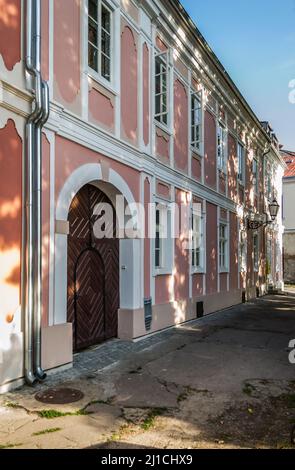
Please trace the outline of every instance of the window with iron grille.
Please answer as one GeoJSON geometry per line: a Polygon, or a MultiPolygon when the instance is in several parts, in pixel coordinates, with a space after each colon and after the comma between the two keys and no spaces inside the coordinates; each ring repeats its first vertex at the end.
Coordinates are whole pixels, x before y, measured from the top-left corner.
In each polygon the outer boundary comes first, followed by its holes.
{"type": "Polygon", "coordinates": [[[201,270],[203,267],[204,239],[203,218],[201,214],[192,213],[192,241],[191,239],[192,245],[192,267],[197,270],[201,270]]]}
{"type": "Polygon", "coordinates": [[[155,62],[155,119],[161,123],[167,126],[168,124],[168,61],[167,52],[160,54],[156,55],[155,62]]]}
{"type": "Polygon", "coordinates": [[[202,133],[202,96],[201,91],[197,93],[192,93],[191,98],[191,146],[195,149],[201,151],[202,133]]]}
{"type": "Polygon", "coordinates": [[[111,9],[103,2],[99,0],[88,0],[88,66],[106,80],[111,82],[112,68],[112,46],[113,34],[112,30],[113,14],[111,9]]]}

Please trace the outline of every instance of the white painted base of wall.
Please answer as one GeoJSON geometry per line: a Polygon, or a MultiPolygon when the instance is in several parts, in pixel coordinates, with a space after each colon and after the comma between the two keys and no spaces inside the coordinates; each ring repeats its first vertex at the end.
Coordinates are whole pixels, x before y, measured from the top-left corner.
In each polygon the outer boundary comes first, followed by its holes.
{"type": "Polygon", "coordinates": [[[242,289],[198,297],[192,299],[160,305],[153,306],[153,318],[151,328],[149,331],[146,330],[144,318],[144,309],[131,310],[119,309],[118,337],[123,340],[131,340],[154,333],[160,330],[196,319],[196,303],[204,301],[204,315],[206,315],[241,303],[242,299],[242,289]]]}

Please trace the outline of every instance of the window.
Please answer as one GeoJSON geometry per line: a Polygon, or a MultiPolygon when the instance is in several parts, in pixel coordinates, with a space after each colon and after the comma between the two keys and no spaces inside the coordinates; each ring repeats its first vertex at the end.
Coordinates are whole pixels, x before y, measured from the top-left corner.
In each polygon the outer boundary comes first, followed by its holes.
{"type": "Polygon", "coordinates": [[[201,149],[202,131],[202,103],[201,92],[197,93],[192,93],[191,98],[191,144],[194,149],[199,150],[201,149]]]}
{"type": "Polygon", "coordinates": [[[168,125],[168,74],[167,53],[163,53],[156,56],[155,63],[155,116],[156,120],[165,125],[168,125]]]}
{"type": "Polygon", "coordinates": [[[245,150],[243,145],[239,143],[238,144],[238,179],[240,183],[244,184],[245,168],[245,150]]]}
{"type": "Polygon", "coordinates": [[[240,272],[245,272],[247,268],[247,236],[245,231],[241,231],[240,234],[239,254],[239,258],[240,272]]]}
{"type": "Polygon", "coordinates": [[[221,271],[223,270],[227,270],[228,266],[228,252],[227,254],[228,246],[228,242],[227,225],[222,223],[219,226],[219,266],[221,271]]]}
{"type": "Polygon", "coordinates": [[[258,162],[256,158],[254,158],[252,164],[253,183],[254,190],[256,194],[258,194],[259,188],[259,179],[258,166],[258,162]]]}
{"type": "Polygon", "coordinates": [[[253,255],[254,267],[254,271],[258,272],[259,268],[259,238],[257,233],[256,233],[254,234],[253,235],[253,255]]]}
{"type": "Polygon", "coordinates": [[[104,3],[99,0],[88,0],[88,66],[105,79],[111,82],[112,54],[112,12],[104,3]]]}
{"type": "Polygon", "coordinates": [[[163,259],[162,246],[163,241],[162,236],[163,229],[162,224],[162,214],[161,207],[157,204],[156,211],[156,218],[155,249],[155,267],[157,268],[161,268],[163,259]]]}
{"type": "Polygon", "coordinates": [[[217,144],[218,152],[218,169],[224,172],[226,171],[226,131],[224,127],[220,124],[218,127],[218,140],[217,144]]]}
{"type": "Polygon", "coordinates": [[[203,243],[203,219],[201,214],[193,213],[192,216],[192,267],[197,270],[203,269],[203,250],[204,252],[203,243]]]}
{"type": "Polygon", "coordinates": [[[154,262],[154,266],[156,271],[156,275],[161,274],[171,274],[172,270],[173,258],[173,243],[174,239],[172,237],[172,211],[173,207],[166,203],[159,202],[156,204],[155,215],[155,219],[154,262]]]}

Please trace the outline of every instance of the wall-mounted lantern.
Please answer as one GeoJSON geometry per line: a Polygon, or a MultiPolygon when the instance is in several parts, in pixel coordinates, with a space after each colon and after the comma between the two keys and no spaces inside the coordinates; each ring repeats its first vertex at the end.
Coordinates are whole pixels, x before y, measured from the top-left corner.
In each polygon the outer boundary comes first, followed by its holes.
{"type": "Polygon", "coordinates": [[[261,227],[266,226],[272,223],[276,220],[280,207],[276,199],[275,199],[270,203],[269,204],[269,211],[271,218],[271,220],[267,220],[264,222],[253,220],[248,219],[248,229],[251,230],[256,230],[261,227]]]}

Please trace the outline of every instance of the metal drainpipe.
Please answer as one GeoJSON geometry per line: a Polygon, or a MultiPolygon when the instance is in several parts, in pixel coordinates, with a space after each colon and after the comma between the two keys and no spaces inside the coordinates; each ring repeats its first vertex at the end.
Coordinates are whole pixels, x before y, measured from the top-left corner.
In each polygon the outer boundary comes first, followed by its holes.
{"type": "Polygon", "coordinates": [[[34,167],[36,170],[36,185],[34,195],[36,203],[37,217],[36,246],[36,259],[35,263],[36,271],[36,279],[35,314],[34,322],[35,338],[34,344],[35,370],[38,379],[42,381],[46,379],[46,375],[41,366],[41,334],[42,312],[42,128],[49,116],[49,89],[46,82],[42,82],[43,113],[39,121],[36,126],[36,161],[34,167]]]}
{"type": "Polygon", "coordinates": [[[36,356],[40,357],[41,315],[41,270],[42,266],[40,229],[42,222],[40,217],[41,205],[41,187],[40,180],[42,168],[41,157],[41,127],[48,116],[48,95],[44,100],[45,94],[43,90],[48,87],[42,84],[40,58],[40,51],[41,5],[40,0],[27,0],[26,5],[26,57],[25,64],[26,70],[32,77],[34,89],[34,110],[28,118],[26,126],[25,190],[25,233],[24,238],[25,242],[22,281],[22,295],[25,317],[25,377],[28,384],[33,385],[37,379],[44,379],[45,375],[40,366],[40,359],[36,360],[36,356]],[[34,372],[34,354],[35,362],[37,377],[34,372]],[[34,344],[34,336],[39,341],[34,344]],[[47,106],[44,111],[44,101],[47,106]]]}

